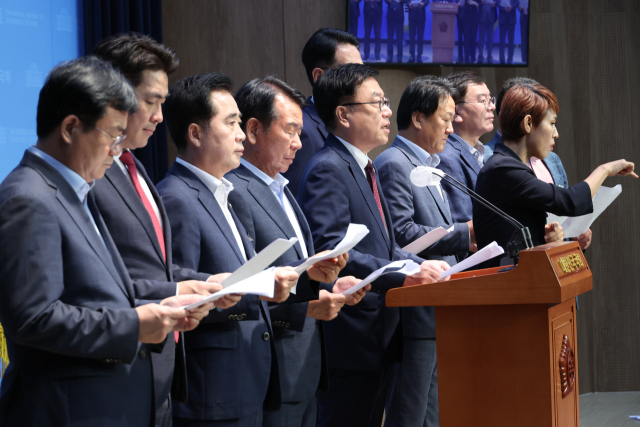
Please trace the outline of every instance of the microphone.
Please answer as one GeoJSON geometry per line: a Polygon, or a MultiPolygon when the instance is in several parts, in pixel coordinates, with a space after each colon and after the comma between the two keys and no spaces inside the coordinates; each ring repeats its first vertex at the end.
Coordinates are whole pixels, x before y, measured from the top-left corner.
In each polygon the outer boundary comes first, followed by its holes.
{"type": "Polygon", "coordinates": [[[439,169],[423,166],[419,166],[412,170],[410,177],[412,183],[418,187],[422,187],[439,184],[442,178],[460,191],[466,194],[492,212],[506,221],[516,229],[510,241],[507,246],[507,252],[510,258],[514,259],[514,266],[517,265],[519,258],[519,251],[523,249],[529,249],[534,247],[529,229],[510,216],[452,177],[439,169]]]}

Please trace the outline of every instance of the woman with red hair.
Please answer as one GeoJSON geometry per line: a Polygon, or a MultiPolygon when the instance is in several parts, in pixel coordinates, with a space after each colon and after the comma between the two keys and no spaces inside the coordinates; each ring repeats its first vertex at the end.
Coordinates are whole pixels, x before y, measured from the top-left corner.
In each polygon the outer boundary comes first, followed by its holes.
{"type": "MultiPolygon", "coordinates": [[[[583,181],[568,188],[558,187],[538,179],[527,163],[531,157],[543,159],[551,152],[559,135],[555,125],[559,109],[556,97],[550,90],[539,84],[520,83],[508,90],[504,96],[499,116],[503,144],[496,144],[494,155],[487,162],[477,177],[476,192],[529,229],[534,246],[564,239],[564,234],[559,224],[546,225],[547,211],[562,216],[579,216],[593,212],[592,198],[607,177],[617,175],[629,175],[638,178],[634,171],[634,164],[625,160],[620,160],[600,165],[583,181]]],[[[495,241],[506,250],[516,230],[508,222],[474,201],[473,206],[473,219],[478,249],[495,241]]],[[[502,260],[509,261],[507,255],[491,261],[487,267],[499,265],[502,260]]]]}

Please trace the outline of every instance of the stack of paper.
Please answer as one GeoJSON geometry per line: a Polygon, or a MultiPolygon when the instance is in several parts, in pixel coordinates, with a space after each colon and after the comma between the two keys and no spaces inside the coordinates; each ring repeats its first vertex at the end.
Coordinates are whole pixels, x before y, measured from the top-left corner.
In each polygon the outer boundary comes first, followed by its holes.
{"type": "Polygon", "coordinates": [[[442,227],[439,227],[432,230],[426,234],[415,240],[408,245],[402,248],[404,250],[416,254],[420,253],[448,234],[452,232],[455,226],[453,226],[446,230],[442,227]]]}
{"type": "Polygon", "coordinates": [[[391,273],[397,273],[404,274],[408,276],[414,275],[420,271],[420,265],[411,260],[399,260],[391,263],[373,272],[362,281],[350,288],[342,292],[343,295],[350,295],[366,286],[375,280],[381,275],[391,273]]]}
{"type": "Polygon", "coordinates": [[[441,274],[441,280],[451,275],[468,269],[474,266],[500,255],[504,254],[504,250],[495,241],[486,246],[473,255],[458,263],[441,274]]]}

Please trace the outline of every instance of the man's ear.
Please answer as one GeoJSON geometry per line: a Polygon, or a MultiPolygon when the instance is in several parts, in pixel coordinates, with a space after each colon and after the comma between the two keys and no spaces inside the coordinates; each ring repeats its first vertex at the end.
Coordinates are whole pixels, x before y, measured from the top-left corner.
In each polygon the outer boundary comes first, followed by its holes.
{"type": "Polygon", "coordinates": [[[335,111],[336,117],[336,122],[337,124],[341,124],[343,127],[348,128],[349,126],[349,112],[347,108],[347,107],[342,106],[338,106],[335,111]]]}
{"type": "Polygon", "coordinates": [[[70,116],[65,117],[62,122],[60,127],[61,137],[67,144],[71,144],[72,140],[72,133],[75,131],[82,130],[83,123],[77,116],[73,115],[68,115],[70,116]]]}
{"type": "Polygon", "coordinates": [[[324,74],[324,70],[320,68],[314,68],[312,71],[312,76],[314,83],[324,74]]]}
{"type": "Polygon", "coordinates": [[[526,115],[522,120],[520,124],[520,128],[523,133],[525,134],[529,134],[531,133],[533,129],[532,116],[530,115],[526,115]]]}
{"type": "Polygon", "coordinates": [[[463,121],[462,117],[456,112],[454,115],[454,117],[453,122],[458,123],[462,123],[463,121]]]}
{"type": "Polygon", "coordinates": [[[411,119],[413,126],[417,129],[421,129],[422,127],[422,122],[425,117],[421,112],[415,111],[412,114],[411,119]]]}
{"type": "Polygon", "coordinates": [[[246,137],[245,141],[247,141],[254,146],[257,142],[257,135],[261,130],[261,124],[255,117],[251,117],[246,123],[246,137]]]}
{"type": "Polygon", "coordinates": [[[188,131],[188,143],[192,145],[198,149],[201,145],[201,132],[203,131],[202,127],[195,123],[191,123],[189,126],[188,131]]]}

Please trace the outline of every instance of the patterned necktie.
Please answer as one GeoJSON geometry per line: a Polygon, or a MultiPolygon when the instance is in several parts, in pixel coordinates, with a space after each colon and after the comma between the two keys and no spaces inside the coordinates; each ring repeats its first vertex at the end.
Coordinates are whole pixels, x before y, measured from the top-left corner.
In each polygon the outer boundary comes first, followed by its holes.
{"type": "Polygon", "coordinates": [[[144,192],[139,181],[137,173],[137,168],[131,152],[127,150],[121,155],[120,160],[127,166],[128,172],[135,189],[150,217],[162,252],[163,258],[166,262],[165,243],[163,233],[163,231],[158,218],[153,208],[151,203],[144,192]]]}
{"type": "Polygon", "coordinates": [[[367,179],[373,193],[379,212],[381,216],[384,227],[387,228],[385,218],[381,204],[380,198],[378,190],[377,182],[373,166],[370,160],[365,168],[365,171],[367,175],[367,179]]]}

